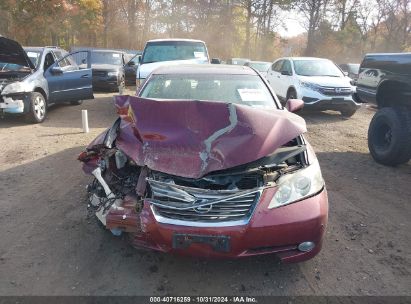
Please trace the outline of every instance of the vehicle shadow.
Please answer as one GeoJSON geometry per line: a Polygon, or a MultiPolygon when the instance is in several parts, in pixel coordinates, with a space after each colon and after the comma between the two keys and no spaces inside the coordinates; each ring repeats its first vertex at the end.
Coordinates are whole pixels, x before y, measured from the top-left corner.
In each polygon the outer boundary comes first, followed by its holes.
{"type": "Polygon", "coordinates": [[[314,124],[333,123],[340,122],[348,119],[344,117],[338,112],[334,111],[305,111],[303,110],[300,112],[295,113],[305,119],[307,123],[314,124]]]}

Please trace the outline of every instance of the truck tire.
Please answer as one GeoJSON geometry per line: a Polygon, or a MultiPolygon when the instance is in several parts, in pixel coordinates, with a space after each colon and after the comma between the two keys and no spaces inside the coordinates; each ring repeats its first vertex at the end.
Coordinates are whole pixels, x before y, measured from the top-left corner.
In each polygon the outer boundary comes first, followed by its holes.
{"type": "Polygon", "coordinates": [[[37,92],[33,92],[32,94],[31,92],[31,97],[29,105],[29,111],[25,116],[25,120],[30,123],[40,123],[44,121],[47,113],[47,103],[46,99],[41,93],[37,92]]]}
{"type": "Polygon", "coordinates": [[[401,107],[396,107],[392,108],[388,107],[379,110],[371,120],[368,132],[368,146],[371,154],[375,161],[384,165],[395,166],[407,162],[411,157],[411,112],[409,108],[401,107]]]}

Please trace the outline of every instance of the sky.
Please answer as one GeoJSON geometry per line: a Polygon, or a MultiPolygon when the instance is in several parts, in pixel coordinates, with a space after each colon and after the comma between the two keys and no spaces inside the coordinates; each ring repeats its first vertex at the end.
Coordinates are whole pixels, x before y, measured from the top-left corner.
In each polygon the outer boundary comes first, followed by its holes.
{"type": "Polygon", "coordinates": [[[300,22],[300,21],[297,20],[297,16],[293,14],[292,13],[289,17],[284,19],[285,26],[280,28],[279,32],[282,37],[287,37],[287,38],[296,36],[306,31],[302,26],[300,22]]]}

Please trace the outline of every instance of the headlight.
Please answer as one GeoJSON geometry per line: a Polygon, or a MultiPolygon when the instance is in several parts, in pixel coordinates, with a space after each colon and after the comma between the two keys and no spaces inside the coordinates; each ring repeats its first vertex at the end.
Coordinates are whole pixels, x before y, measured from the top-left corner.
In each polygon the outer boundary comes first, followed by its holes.
{"type": "Polygon", "coordinates": [[[118,71],[114,71],[112,72],[108,72],[107,74],[109,77],[113,77],[118,76],[119,72],[118,71]]]}
{"type": "Polygon", "coordinates": [[[16,82],[6,85],[1,93],[2,95],[6,95],[16,93],[22,93],[27,91],[27,86],[20,82],[16,82]]]}
{"type": "Polygon", "coordinates": [[[316,84],[308,82],[300,81],[299,83],[301,87],[304,87],[315,91],[319,91],[320,87],[316,84]]]}
{"type": "Polygon", "coordinates": [[[278,189],[268,207],[270,209],[283,206],[316,194],[324,187],[324,181],[322,177],[320,167],[317,160],[307,167],[292,173],[287,174],[279,178],[277,182],[278,186],[278,189]]]}

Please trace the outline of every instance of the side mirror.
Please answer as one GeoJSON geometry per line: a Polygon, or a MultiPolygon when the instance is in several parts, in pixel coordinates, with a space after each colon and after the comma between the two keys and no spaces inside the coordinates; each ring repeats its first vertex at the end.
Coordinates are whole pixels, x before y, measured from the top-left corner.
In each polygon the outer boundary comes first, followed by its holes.
{"type": "Polygon", "coordinates": [[[135,66],[135,62],[134,61],[130,61],[126,64],[129,66],[135,66]]]}
{"type": "Polygon", "coordinates": [[[139,64],[141,64],[142,58],[141,54],[140,56],[139,54],[138,59],[139,64]]]}
{"type": "Polygon", "coordinates": [[[62,68],[58,66],[55,66],[51,68],[51,73],[55,75],[60,74],[64,73],[63,72],[62,68]]]}
{"type": "Polygon", "coordinates": [[[285,106],[288,111],[294,113],[300,110],[304,107],[304,103],[303,100],[299,99],[290,99],[286,101],[286,106],[285,106]]]}
{"type": "Polygon", "coordinates": [[[288,71],[281,71],[281,75],[291,76],[291,73],[288,71]]]}
{"type": "Polygon", "coordinates": [[[350,74],[347,72],[343,72],[344,76],[348,76],[350,74]]]}
{"type": "Polygon", "coordinates": [[[218,58],[212,58],[211,60],[211,64],[221,64],[221,60],[218,58]]]}

